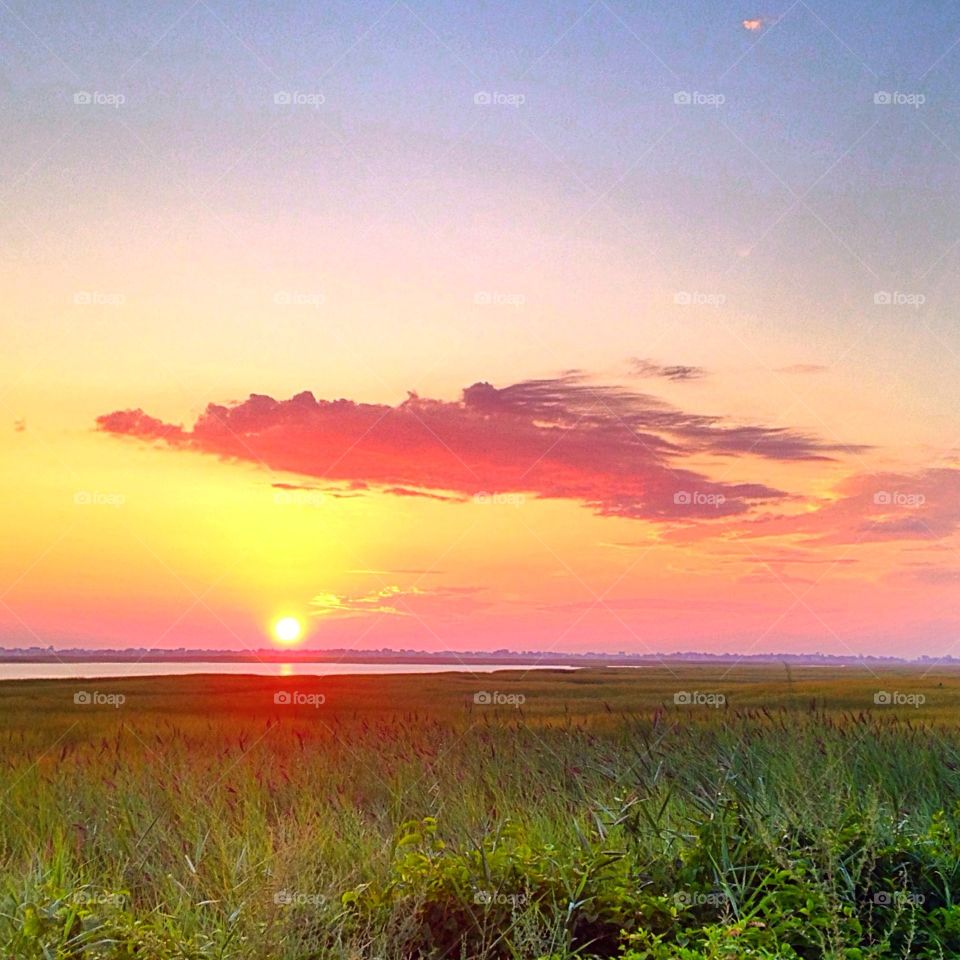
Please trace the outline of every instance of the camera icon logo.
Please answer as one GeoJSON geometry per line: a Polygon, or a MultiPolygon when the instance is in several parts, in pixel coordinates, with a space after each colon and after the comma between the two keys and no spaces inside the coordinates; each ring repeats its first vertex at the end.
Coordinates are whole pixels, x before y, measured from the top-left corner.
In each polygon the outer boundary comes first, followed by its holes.
{"type": "Polygon", "coordinates": [[[91,693],[84,691],[79,691],[74,694],[73,700],[75,705],[90,705],[92,701],[91,693]]]}
{"type": "Polygon", "coordinates": [[[875,505],[890,505],[892,502],[892,495],[886,491],[879,491],[874,494],[873,501],[875,505]]]}
{"type": "Polygon", "coordinates": [[[86,91],[78,91],[74,93],[73,98],[74,103],[78,105],[88,105],[92,103],[92,95],[86,91]]]}
{"type": "Polygon", "coordinates": [[[874,295],[874,301],[875,305],[890,305],[893,299],[892,294],[888,291],[877,291],[874,295]]]}
{"type": "Polygon", "coordinates": [[[480,705],[488,705],[492,703],[492,694],[486,691],[479,691],[474,694],[474,703],[480,705]]]}
{"type": "Polygon", "coordinates": [[[892,94],[886,91],[877,91],[874,95],[874,103],[878,105],[888,105],[892,103],[892,94]]]}
{"type": "Polygon", "coordinates": [[[277,691],[274,695],[274,704],[279,705],[290,705],[292,702],[292,697],[290,693],[286,691],[277,691]]]}
{"type": "Polygon", "coordinates": [[[274,93],[274,101],[275,105],[290,105],[292,102],[292,94],[288,91],[278,91],[274,93]]]}
{"type": "Polygon", "coordinates": [[[492,101],[492,98],[490,93],[486,91],[480,91],[475,93],[473,100],[475,105],[490,105],[492,101]]]}
{"type": "Polygon", "coordinates": [[[692,102],[692,98],[689,91],[678,91],[674,93],[673,100],[674,104],[679,105],[690,105],[692,102]]]}
{"type": "Polygon", "coordinates": [[[674,694],[674,701],[675,705],[689,705],[692,701],[692,697],[689,691],[679,691],[674,694]]]}
{"type": "Polygon", "coordinates": [[[874,701],[875,705],[890,705],[892,702],[892,697],[890,693],[886,691],[877,691],[874,696],[874,701]]]}
{"type": "Polygon", "coordinates": [[[686,491],[676,491],[673,497],[673,501],[675,505],[690,505],[692,502],[692,495],[686,491]]]}

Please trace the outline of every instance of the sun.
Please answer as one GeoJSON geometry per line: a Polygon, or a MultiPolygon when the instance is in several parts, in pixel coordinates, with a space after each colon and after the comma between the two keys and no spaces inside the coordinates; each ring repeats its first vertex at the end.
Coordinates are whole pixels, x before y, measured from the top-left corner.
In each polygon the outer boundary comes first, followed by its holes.
{"type": "Polygon", "coordinates": [[[294,644],[301,638],[303,631],[302,623],[295,617],[291,616],[285,616],[276,621],[273,626],[273,633],[276,640],[279,644],[290,645],[294,644]]]}

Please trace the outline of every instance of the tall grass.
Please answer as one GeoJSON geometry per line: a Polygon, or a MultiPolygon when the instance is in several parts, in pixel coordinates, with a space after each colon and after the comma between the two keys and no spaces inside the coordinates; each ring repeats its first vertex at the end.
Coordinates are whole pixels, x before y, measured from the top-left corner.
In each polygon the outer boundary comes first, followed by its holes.
{"type": "MultiPolygon", "coordinates": [[[[353,685],[341,677],[323,709],[279,709],[271,699],[277,681],[116,681],[131,693],[121,709],[73,708],[65,683],[3,688],[7,708],[0,722],[0,956],[19,958],[361,958],[460,957],[807,958],[951,957],[960,954],[960,909],[953,903],[960,880],[960,731],[943,702],[925,713],[859,708],[849,681],[832,698],[795,679],[790,694],[750,677],[725,709],[684,710],[651,696],[650,679],[600,674],[542,678],[523,709],[477,709],[463,695],[476,680],[407,678],[353,685]]],[[[533,684],[519,677],[496,681],[504,688],[533,684]]]]}

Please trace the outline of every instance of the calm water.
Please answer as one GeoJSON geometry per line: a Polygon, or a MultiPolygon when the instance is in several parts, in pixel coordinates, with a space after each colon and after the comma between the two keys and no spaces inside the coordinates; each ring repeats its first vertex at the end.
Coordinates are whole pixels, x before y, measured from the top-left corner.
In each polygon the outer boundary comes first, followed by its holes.
{"type": "Polygon", "coordinates": [[[512,665],[473,663],[466,665],[457,663],[383,664],[341,662],[331,663],[309,663],[213,662],[196,661],[192,662],[161,662],[45,663],[0,663],[0,680],[17,679],[96,678],[138,676],[162,676],[196,674],[252,674],[266,676],[313,676],[442,673],[450,672],[489,673],[500,670],[575,669],[545,665],[512,665]]]}

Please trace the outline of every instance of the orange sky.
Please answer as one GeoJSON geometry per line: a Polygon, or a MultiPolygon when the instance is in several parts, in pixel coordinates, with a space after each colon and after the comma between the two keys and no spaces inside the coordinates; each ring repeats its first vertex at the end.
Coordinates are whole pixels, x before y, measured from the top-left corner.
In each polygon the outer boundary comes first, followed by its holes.
{"type": "MultiPolygon", "coordinates": [[[[380,426],[348,423],[299,421],[280,404],[261,421],[234,423],[226,434],[164,441],[100,429],[84,411],[35,408],[23,428],[6,432],[1,480],[9,544],[0,571],[7,586],[0,621],[8,644],[253,647],[264,643],[270,621],[285,613],[304,618],[310,645],[439,649],[771,650],[904,651],[903,636],[916,629],[945,638],[953,620],[957,472],[944,459],[938,472],[904,458],[893,473],[897,422],[887,423],[888,447],[848,453],[811,431],[794,451],[779,432],[739,441],[739,419],[710,424],[708,442],[738,441],[733,453],[702,450],[682,417],[668,454],[648,456],[649,437],[610,412],[619,393],[594,393],[594,382],[568,379],[551,383],[551,403],[572,405],[571,388],[584,387],[587,407],[558,413],[562,426],[532,450],[519,440],[491,442],[545,415],[526,392],[480,414],[489,431],[474,435],[462,402],[418,406],[411,423],[427,422],[413,448],[409,435],[395,447],[405,407],[393,408],[380,426]],[[620,461],[633,443],[641,454],[623,474],[620,461]],[[657,489],[660,460],[667,464],[663,490],[657,489]]],[[[839,386],[831,371],[780,374],[785,408],[805,409],[839,386]]],[[[706,410],[722,372],[678,382],[622,380],[627,391],[653,389],[706,410]]],[[[642,400],[640,417],[679,409],[642,400]]]]}

